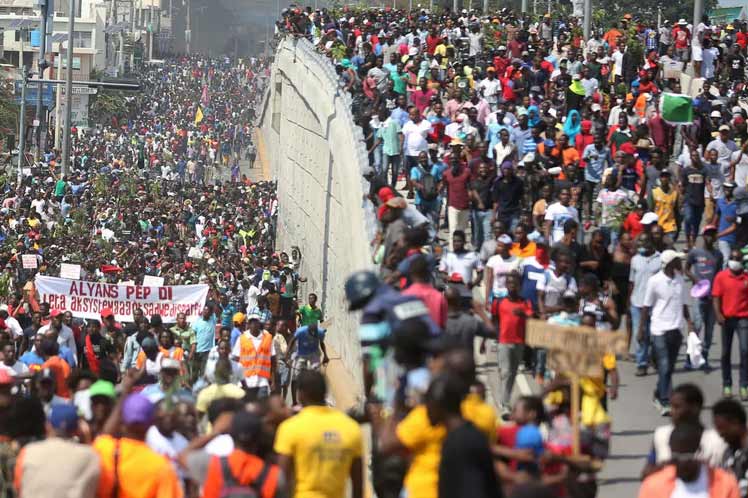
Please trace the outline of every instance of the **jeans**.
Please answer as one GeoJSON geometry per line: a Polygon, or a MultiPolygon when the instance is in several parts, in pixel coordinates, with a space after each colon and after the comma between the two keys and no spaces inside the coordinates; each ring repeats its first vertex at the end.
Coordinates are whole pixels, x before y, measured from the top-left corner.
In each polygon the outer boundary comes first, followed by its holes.
{"type": "Polygon", "coordinates": [[[672,384],[672,375],[682,341],[682,333],[677,329],[667,331],[661,335],[651,335],[651,341],[655,355],[658,376],[656,396],[662,405],[669,406],[669,402],[672,384]]]}
{"type": "Polygon", "coordinates": [[[708,356],[709,350],[712,344],[714,328],[716,320],[716,316],[712,304],[711,297],[696,300],[692,307],[694,319],[694,326],[697,332],[703,329],[702,344],[702,352],[704,360],[708,361],[708,356]]]}
{"type": "Polygon", "coordinates": [[[534,372],[536,376],[540,377],[545,378],[546,371],[547,353],[547,349],[541,348],[536,348],[535,351],[536,355],[535,362],[535,368],[534,372]]]}
{"type": "Polygon", "coordinates": [[[439,199],[431,201],[423,201],[416,205],[418,211],[429,219],[435,231],[438,232],[439,226],[439,220],[440,210],[441,204],[439,199]]]}
{"type": "Polygon", "coordinates": [[[614,251],[617,245],[619,237],[619,233],[618,230],[613,230],[609,227],[603,226],[599,228],[604,237],[605,242],[605,247],[610,248],[614,251]]]}
{"type": "Polygon", "coordinates": [[[689,203],[685,203],[685,232],[687,237],[690,236],[694,237],[698,236],[699,230],[699,225],[700,225],[704,210],[704,206],[695,206],[689,203]]]}
{"type": "Polygon", "coordinates": [[[502,387],[502,398],[500,401],[501,406],[507,408],[511,406],[511,397],[519,365],[524,353],[524,344],[504,344],[500,343],[498,346],[498,362],[499,374],[502,387]]]}
{"type": "Polygon", "coordinates": [[[382,173],[386,184],[387,178],[388,170],[391,174],[391,180],[390,185],[395,188],[398,178],[400,168],[401,156],[399,155],[389,156],[391,155],[383,154],[383,162],[382,173]]]}
{"type": "Polygon", "coordinates": [[[383,166],[383,146],[379,145],[372,150],[372,160],[373,160],[372,164],[375,171],[376,176],[380,176],[384,173],[383,166]]]}
{"type": "Polygon", "coordinates": [[[492,210],[486,210],[482,211],[475,209],[471,211],[473,222],[472,245],[475,250],[480,250],[484,241],[491,236],[492,231],[491,226],[492,210]]]}
{"type": "Polygon", "coordinates": [[[729,242],[722,240],[718,240],[717,245],[718,243],[718,248],[721,253],[723,257],[723,268],[726,268],[729,260],[730,259],[731,245],[729,242]]]}
{"type": "Polygon", "coordinates": [[[748,387],[748,318],[727,318],[722,329],[722,348],[721,365],[723,386],[728,387],[732,387],[732,375],[731,358],[733,335],[737,332],[739,347],[739,379],[740,387],[748,387]]]}
{"type": "Polygon", "coordinates": [[[650,334],[649,323],[645,324],[643,341],[640,344],[636,339],[638,332],[641,319],[641,312],[642,308],[632,305],[630,311],[632,327],[632,334],[636,345],[635,355],[637,367],[640,368],[645,368],[648,366],[649,360],[650,334]]]}
{"type": "Polygon", "coordinates": [[[583,214],[585,206],[587,207],[588,219],[590,218],[594,219],[596,210],[598,212],[596,200],[601,188],[601,182],[595,182],[588,180],[584,180],[584,186],[582,208],[579,214],[583,214]]]}

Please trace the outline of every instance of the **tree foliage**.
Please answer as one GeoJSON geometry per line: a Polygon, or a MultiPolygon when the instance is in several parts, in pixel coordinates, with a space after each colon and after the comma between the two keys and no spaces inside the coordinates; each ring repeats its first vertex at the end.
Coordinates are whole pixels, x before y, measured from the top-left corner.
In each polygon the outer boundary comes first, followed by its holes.
{"type": "MultiPolygon", "coordinates": [[[[113,116],[119,118],[126,115],[127,109],[125,94],[121,91],[103,88],[99,88],[98,93],[90,97],[89,106],[89,118],[93,124],[109,124],[113,116]]],[[[103,78],[103,73],[99,71],[92,71],[90,77],[92,81],[99,81],[103,78]]]]}

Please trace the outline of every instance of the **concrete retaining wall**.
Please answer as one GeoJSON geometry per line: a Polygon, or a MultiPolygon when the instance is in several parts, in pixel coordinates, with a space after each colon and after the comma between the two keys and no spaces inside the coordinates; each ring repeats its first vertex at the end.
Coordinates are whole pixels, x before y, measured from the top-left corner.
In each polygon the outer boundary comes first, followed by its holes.
{"type": "Polygon", "coordinates": [[[353,124],[349,96],[338,89],[337,78],[332,64],[306,40],[287,37],[278,46],[260,126],[260,135],[272,176],[278,180],[279,215],[277,248],[289,252],[292,246],[298,246],[302,253],[301,274],[309,279],[302,290],[318,294],[327,319],[333,319],[326,342],[339,359],[345,372],[332,363],[327,375],[344,376],[348,379],[331,379],[345,384],[349,395],[355,393],[356,398],[362,393],[360,351],[357,336],[358,315],[347,313],[344,291],[345,278],[352,272],[372,265],[369,242],[374,232],[375,222],[370,203],[363,200],[369,186],[361,176],[369,166],[362,130],[353,124]]]}

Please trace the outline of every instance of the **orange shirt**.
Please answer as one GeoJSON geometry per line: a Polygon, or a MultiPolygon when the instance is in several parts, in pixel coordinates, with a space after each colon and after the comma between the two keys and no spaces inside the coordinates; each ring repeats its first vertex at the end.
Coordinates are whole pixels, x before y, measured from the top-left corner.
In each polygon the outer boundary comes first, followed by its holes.
{"type": "Polygon", "coordinates": [[[535,256],[536,252],[536,242],[529,242],[524,248],[520,247],[520,243],[513,243],[512,247],[510,250],[510,254],[519,258],[525,258],[535,256]]]}
{"type": "Polygon", "coordinates": [[[176,473],[171,463],[164,457],[154,452],[142,441],[126,438],[116,439],[107,435],[96,437],[92,447],[99,455],[101,462],[101,472],[99,484],[97,491],[97,498],[109,498],[113,497],[114,473],[114,457],[115,449],[119,444],[119,452],[117,473],[118,491],[118,498],[183,498],[183,491],[176,473]]]}
{"type": "Polygon", "coordinates": [[[56,395],[66,398],[71,398],[71,394],[67,384],[67,380],[71,373],[71,369],[67,362],[58,356],[52,356],[42,364],[41,370],[49,368],[55,374],[56,390],[56,395]]]}
{"type": "MultiPolygon", "coordinates": [[[[235,449],[228,457],[228,465],[235,480],[242,485],[246,485],[256,482],[259,477],[265,463],[262,459],[257,456],[235,449]]],[[[202,498],[220,498],[224,482],[221,462],[219,457],[213,457],[210,461],[203,488],[202,498]]],[[[280,470],[278,466],[268,464],[269,468],[261,489],[261,498],[273,498],[276,494],[280,470]]]]}

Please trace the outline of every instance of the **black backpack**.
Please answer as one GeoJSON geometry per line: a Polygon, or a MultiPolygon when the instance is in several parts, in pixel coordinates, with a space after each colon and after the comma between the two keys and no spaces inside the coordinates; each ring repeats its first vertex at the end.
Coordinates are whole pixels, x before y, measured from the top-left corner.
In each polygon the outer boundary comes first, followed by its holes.
{"type": "Polygon", "coordinates": [[[261,491],[264,485],[270,470],[270,465],[265,463],[258,477],[251,483],[247,485],[243,485],[237,482],[232,473],[226,457],[221,457],[220,460],[223,478],[223,486],[220,493],[220,498],[259,498],[262,496],[261,491]]]}
{"type": "Polygon", "coordinates": [[[438,182],[435,177],[435,176],[426,171],[425,169],[421,168],[423,174],[421,179],[422,189],[420,193],[421,198],[426,201],[431,201],[435,200],[438,196],[438,182]]]}

